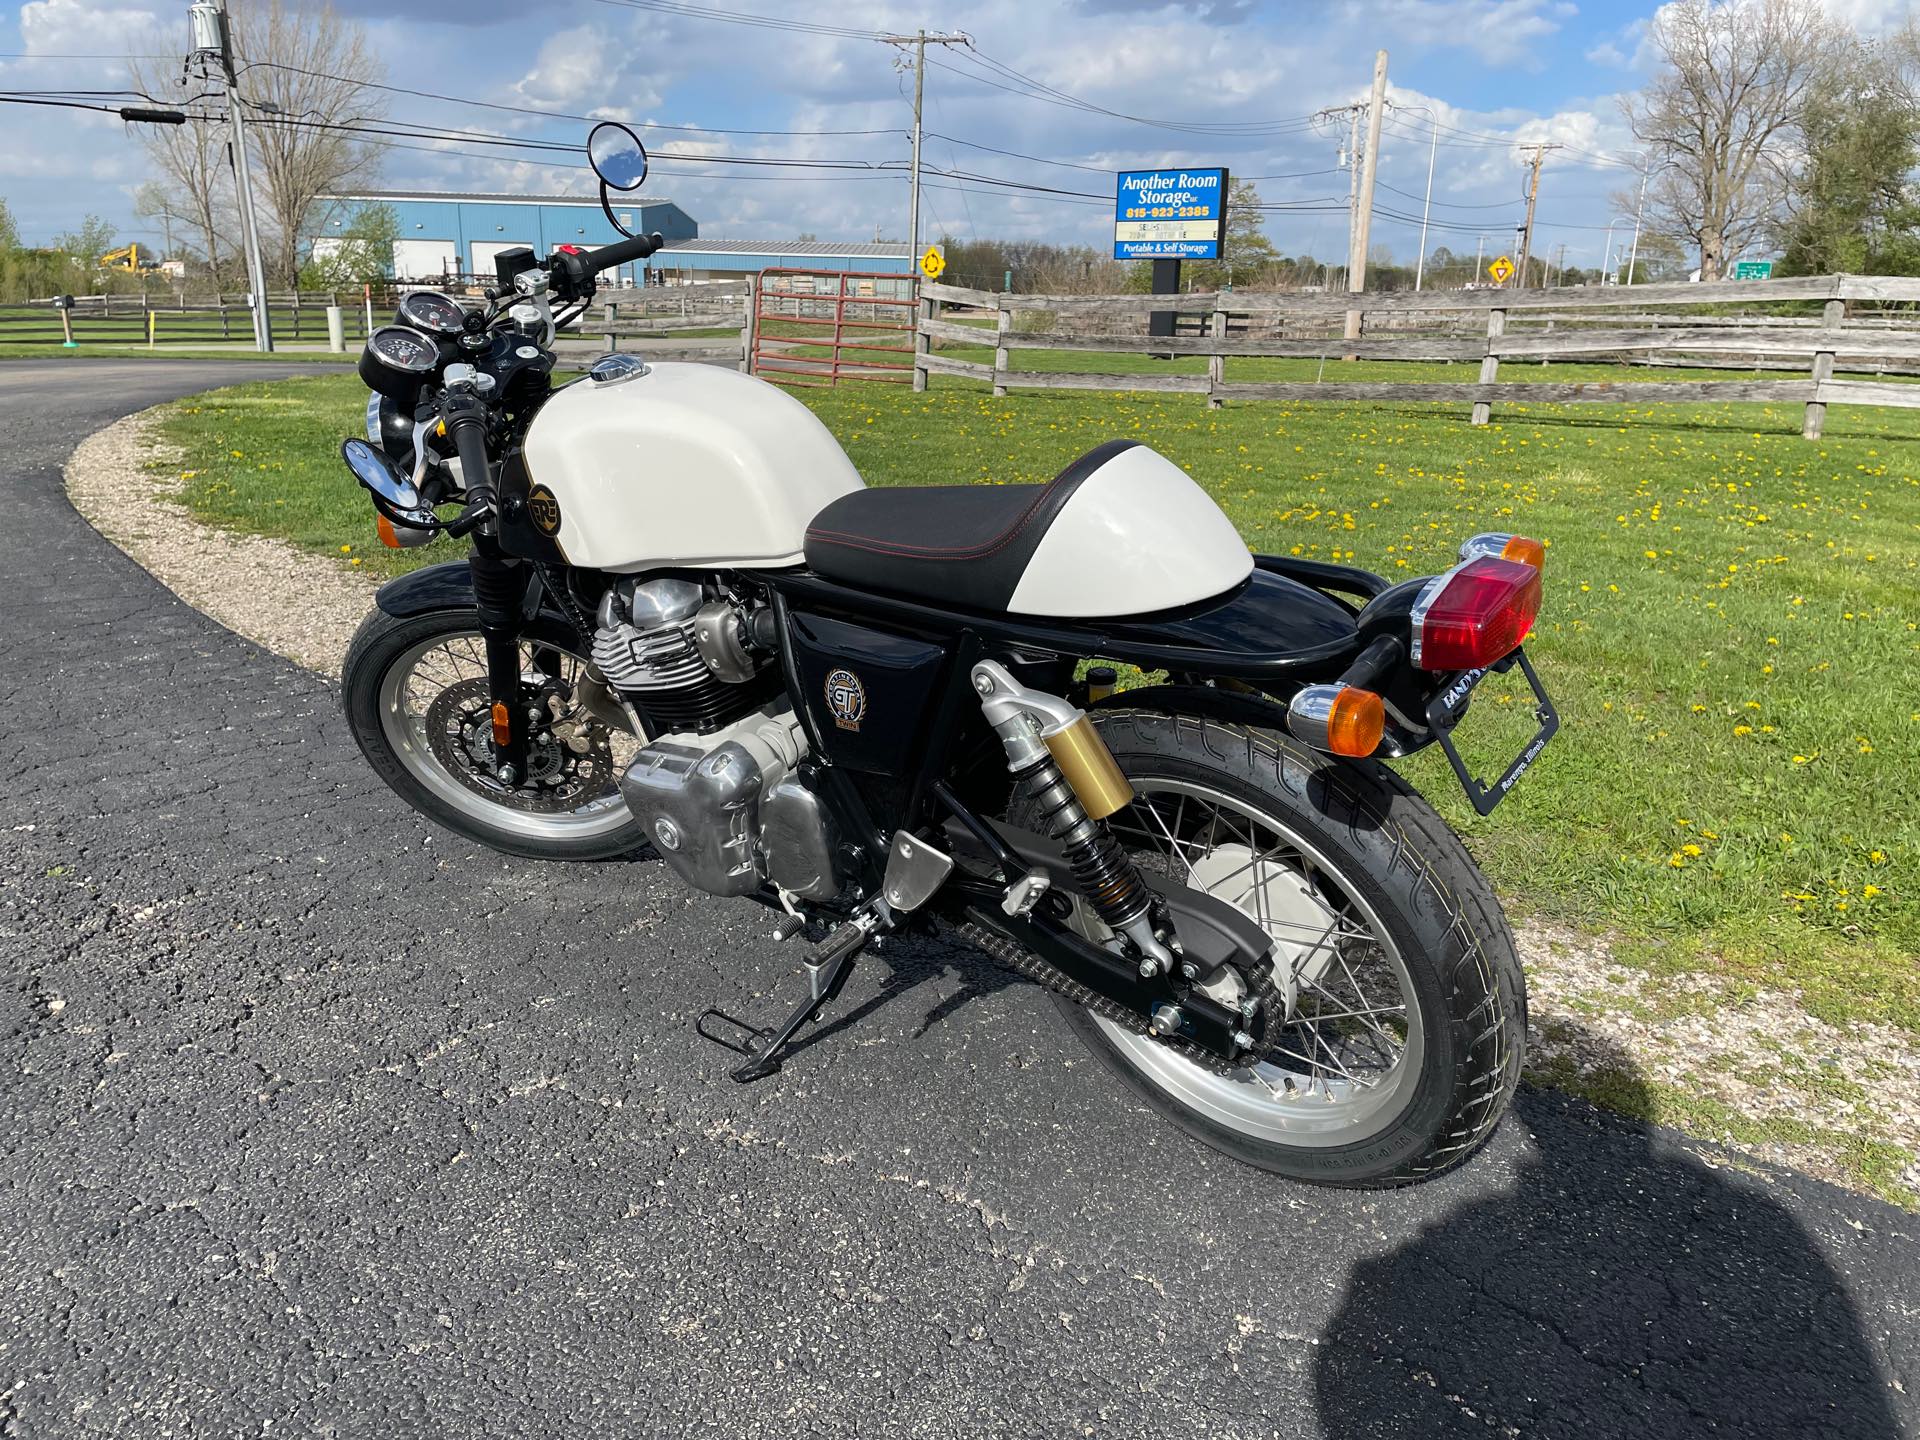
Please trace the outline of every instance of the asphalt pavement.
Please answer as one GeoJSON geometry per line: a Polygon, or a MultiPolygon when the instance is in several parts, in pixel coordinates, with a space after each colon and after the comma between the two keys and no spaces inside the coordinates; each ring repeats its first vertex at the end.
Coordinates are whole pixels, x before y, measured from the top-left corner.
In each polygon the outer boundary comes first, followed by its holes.
{"type": "Polygon", "coordinates": [[[775,1079],[741,1089],[690,1023],[705,1005],[763,1014],[796,983],[797,956],[770,941],[762,911],[689,893],[654,863],[545,866],[479,851],[412,815],[362,767],[330,687],[185,606],[101,539],[65,503],[59,466],[82,437],[127,411],[264,372],[241,363],[0,362],[0,715],[10,756],[0,811],[0,1436],[725,1436],[1880,1437],[1920,1433],[1920,1220],[1869,1199],[1741,1161],[1552,1093],[1526,1091],[1490,1147],[1461,1172],[1407,1191],[1355,1194],[1290,1185],[1233,1165],[1157,1122],[1084,1055],[1041,996],[959,949],[912,944],[866,959],[815,1038],[775,1079]]]}

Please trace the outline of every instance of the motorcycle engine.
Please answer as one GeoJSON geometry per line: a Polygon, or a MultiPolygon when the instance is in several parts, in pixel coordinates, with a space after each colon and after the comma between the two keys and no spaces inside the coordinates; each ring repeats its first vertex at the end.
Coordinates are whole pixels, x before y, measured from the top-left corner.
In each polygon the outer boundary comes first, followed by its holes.
{"type": "Polygon", "coordinates": [[[808,741],[787,700],[764,703],[767,686],[752,684],[767,664],[749,640],[751,616],[732,600],[691,579],[659,578],[623,581],[608,591],[599,608],[591,658],[608,683],[631,697],[653,736],[634,756],[618,778],[622,794],[666,863],[690,885],[718,895],[751,895],[770,883],[798,898],[829,901],[840,893],[839,832],[831,812],[797,772],[808,741]]]}
{"type": "Polygon", "coordinates": [[[629,694],[654,733],[711,734],[748,713],[764,694],[750,685],[764,665],[747,643],[747,618],[741,606],[697,581],[677,578],[623,580],[609,589],[601,600],[591,652],[593,662],[610,685],[629,694]]]}

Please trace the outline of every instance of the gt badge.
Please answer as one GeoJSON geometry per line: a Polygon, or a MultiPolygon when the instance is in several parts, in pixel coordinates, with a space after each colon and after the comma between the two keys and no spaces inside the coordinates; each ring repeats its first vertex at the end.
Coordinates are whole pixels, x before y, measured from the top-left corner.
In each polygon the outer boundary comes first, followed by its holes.
{"type": "Polygon", "coordinates": [[[556,536],[561,527],[561,512],[556,498],[550,490],[543,486],[536,485],[530,491],[527,499],[528,515],[536,529],[542,534],[549,537],[556,536]]]}
{"type": "Polygon", "coordinates": [[[863,684],[853,672],[845,669],[835,669],[828,675],[825,685],[826,703],[839,728],[857,732],[866,709],[867,699],[863,684]]]}

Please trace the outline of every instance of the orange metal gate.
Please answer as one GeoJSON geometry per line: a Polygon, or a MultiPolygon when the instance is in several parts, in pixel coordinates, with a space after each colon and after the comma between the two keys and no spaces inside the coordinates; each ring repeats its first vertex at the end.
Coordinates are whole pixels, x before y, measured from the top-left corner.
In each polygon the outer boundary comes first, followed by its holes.
{"type": "Polygon", "coordinates": [[[755,287],[751,372],[772,382],[800,386],[831,386],[843,379],[905,383],[912,382],[917,295],[913,277],[896,272],[853,272],[775,268],[762,271],[755,287]]]}

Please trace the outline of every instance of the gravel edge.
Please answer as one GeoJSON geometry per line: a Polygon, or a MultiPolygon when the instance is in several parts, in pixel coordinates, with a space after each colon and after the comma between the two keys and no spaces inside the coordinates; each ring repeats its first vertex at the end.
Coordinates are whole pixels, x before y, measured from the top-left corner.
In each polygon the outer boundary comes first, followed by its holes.
{"type": "Polygon", "coordinates": [[[194,519],[177,498],[183,485],[180,452],[159,438],[159,408],[133,414],[92,435],[77,448],[63,469],[67,493],[75,508],[97,531],[187,603],[232,631],[331,680],[338,676],[351,634],[372,606],[377,580],[277,539],[212,528],[194,519]]]}
{"type": "MultiPolygon", "coordinates": [[[[1705,976],[1656,977],[1617,961],[1606,939],[1524,919],[1513,924],[1529,987],[1529,1075],[1584,1094],[1623,1072],[1709,1098],[1756,1122],[1798,1120],[1836,1134],[1889,1142],[1920,1158],[1920,1040],[1891,1027],[1867,1024],[1832,1026],[1806,1014],[1795,995],[1766,990],[1728,1001],[1705,976]]],[[[182,599],[230,630],[334,683],[353,632],[372,605],[379,582],[345,565],[276,539],[215,528],[196,520],[179,501],[182,455],[157,433],[162,406],[127,417],[88,437],[67,462],[64,482],[73,505],[102,535],[182,599]]],[[[1704,1139],[1853,1188],[1862,1180],[1829,1145],[1759,1142],[1694,1129],[1704,1139]]],[[[1920,1159],[1914,1158],[1898,1182],[1920,1195],[1920,1159]]]]}

